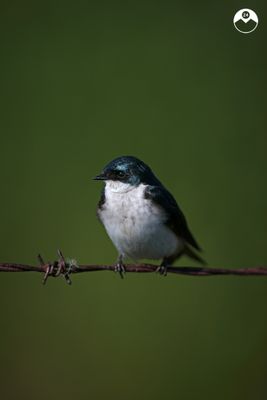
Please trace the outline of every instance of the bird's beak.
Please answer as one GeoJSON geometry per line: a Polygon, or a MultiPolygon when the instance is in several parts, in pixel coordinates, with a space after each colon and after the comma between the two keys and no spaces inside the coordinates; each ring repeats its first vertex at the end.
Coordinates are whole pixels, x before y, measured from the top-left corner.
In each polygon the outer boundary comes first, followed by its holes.
{"type": "Polygon", "coordinates": [[[108,178],[105,176],[106,175],[102,173],[93,178],[93,180],[105,180],[108,178]]]}

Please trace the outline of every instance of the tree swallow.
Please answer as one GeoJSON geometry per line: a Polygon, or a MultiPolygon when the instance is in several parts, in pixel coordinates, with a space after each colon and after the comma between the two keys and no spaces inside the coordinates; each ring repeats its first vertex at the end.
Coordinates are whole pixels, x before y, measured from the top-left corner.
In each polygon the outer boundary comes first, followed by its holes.
{"type": "Polygon", "coordinates": [[[157,270],[162,275],[167,275],[167,267],[182,255],[186,255],[204,264],[205,262],[196,252],[202,251],[189,229],[185,218],[171,193],[165,188],[146,164],[133,156],[122,156],[111,161],[104,169],[100,175],[96,176],[94,180],[103,180],[105,183],[99,203],[97,213],[109,236],[119,253],[119,257],[115,269],[122,277],[125,270],[123,261],[126,257],[136,261],[140,259],[163,259],[157,270]]]}

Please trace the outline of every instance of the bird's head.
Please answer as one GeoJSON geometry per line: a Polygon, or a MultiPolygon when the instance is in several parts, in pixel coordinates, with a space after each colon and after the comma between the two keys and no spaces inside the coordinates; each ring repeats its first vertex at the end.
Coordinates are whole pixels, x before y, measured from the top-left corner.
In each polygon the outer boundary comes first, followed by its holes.
{"type": "Polygon", "coordinates": [[[123,156],[115,159],[106,165],[103,170],[102,173],[94,178],[96,180],[100,180],[118,182],[133,186],[137,186],[141,183],[147,183],[148,179],[153,177],[156,179],[153,174],[150,168],[143,162],[135,157],[131,156],[123,156]]]}

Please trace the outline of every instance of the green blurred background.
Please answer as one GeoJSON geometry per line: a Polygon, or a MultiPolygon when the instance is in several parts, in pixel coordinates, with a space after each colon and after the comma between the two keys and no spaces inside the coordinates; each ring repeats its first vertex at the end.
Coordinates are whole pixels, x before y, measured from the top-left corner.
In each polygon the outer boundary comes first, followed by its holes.
{"type": "MultiPolygon", "coordinates": [[[[55,260],[57,247],[80,263],[114,263],[117,253],[94,214],[102,185],[91,180],[109,160],[120,155],[135,155],[149,164],[179,202],[197,239],[205,250],[205,257],[211,266],[241,267],[267,264],[267,221],[266,88],[266,1],[253,1],[244,5],[242,1],[222,2],[127,1],[121,2],[95,1],[55,2],[10,0],[1,2],[0,30],[1,34],[1,159],[0,163],[1,189],[1,245],[0,260],[36,264],[38,251],[47,259],[55,260]],[[255,9],[261,20],[258,29],[248,36],[235,31],[232,21],[234,13],[245,6],[255,9]]],[[[41,274],[1,274],[0,384],[0,399],[112,399],[267,399],[267,280],[263,278],[212,277],[208,278],[128,274],[124,282],[112,272],[76,275],[70,288],[60,279],[50,279],[46,287],[41,286],[41,274]]],[[[179,265],[191,265],[184,258],[179,265]]]]}

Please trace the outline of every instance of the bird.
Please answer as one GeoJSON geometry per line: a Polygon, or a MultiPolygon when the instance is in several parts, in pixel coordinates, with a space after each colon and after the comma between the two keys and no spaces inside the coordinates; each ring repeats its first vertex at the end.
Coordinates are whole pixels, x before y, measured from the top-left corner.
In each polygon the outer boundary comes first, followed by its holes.
{"type": "Polygon", "coordinates": [[[149,166],[139,159],[133,156],[120,156],[107,164],[99,175],[92,179],[105,182],[98,205],[97,210],[98,217],[104,226],[108,235],[118,251],[118,259],[114,269],[123,278],[125,271],[124,259],[129,258],[136,262],[142,259],[162,260],[156,271],[166,277],[168,266],[184,254],[202,264],[206,264],[199,254],[201,248],[190,231],[185,217],[171,193],[166,189],[153,172],[149,166]]]}

